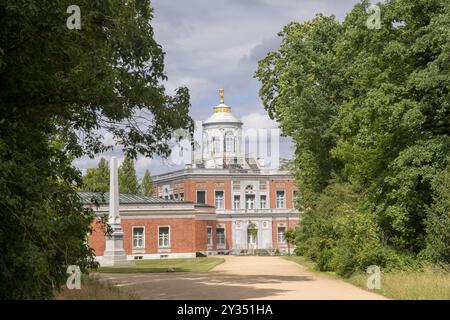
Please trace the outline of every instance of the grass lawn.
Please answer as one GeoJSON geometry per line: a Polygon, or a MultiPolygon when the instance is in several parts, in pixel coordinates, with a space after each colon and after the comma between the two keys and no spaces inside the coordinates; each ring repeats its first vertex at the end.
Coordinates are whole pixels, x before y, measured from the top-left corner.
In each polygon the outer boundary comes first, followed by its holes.
{"type": "Polygon", "coordinates": [[[55,299],[58,300],[131,300],[138,299],[138,297],[123,288],[114,287],[113,285],[108,282],[98,280],[95,276],[91,276],[83,275],[81,279],[81,290],[70,290],[63,284],[61,291],[55,292],[55,299]]]}
{"type": "MultiPolygon", "coordinates": [[[[405,300],[426,300],[441,299],[450,300],[450,273],[442,268],[436,266],[424,268],[422,271],[396,271],[382,272],[381,277],[381,289],[372,291],[383,295],[390,299],[405,300]]],[[[361,273],[355,274],[348,278],[343,278],[332,272],[321,272],[316,270],[313,262],[306,258],[301,256],[284,257],[284,258],[297,263],[308,268],[309,271],[318,272],[339,278],[367,290],[366,282],[369,274],[361,273]]]]}
{"type": "Polygon", "coordinates": [[[226,261],[222,258],[204,257],[206,258],[173,259],[138,260],[132,262],[133,265],[107,267],[101,267],[96,271],[104,273],[150,273],[167,272],[168,268],[172,269],[176,272],[203,272],[211,270],[214,267],[226,261]]]}
{"type": "MultiPolygon", "coordinates": [[[[450,300],[450,273],[446,272],[440,268],[436,267],[428,267],[421,271],[392,271],[385,273],[382,272],[381,279],[381,289],[377,290],[383,295],[391,299],[408,300],[450,300]]],[[[360,273],[351,276],[348,280],[351,283],[366,288],[367,274],[360,273]]]]}

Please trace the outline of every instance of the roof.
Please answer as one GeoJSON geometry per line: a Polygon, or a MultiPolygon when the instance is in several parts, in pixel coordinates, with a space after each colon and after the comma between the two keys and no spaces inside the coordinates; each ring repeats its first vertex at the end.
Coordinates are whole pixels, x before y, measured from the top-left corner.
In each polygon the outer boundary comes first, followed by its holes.
{"type": "MultiPolygon", "coordinates": [[[[120,193],[119,198],[119,203],[122,204],[165,204],[184,203],[177,200],[165,199],[153,196],[149,196],[132,194],[120,193]]],[[[96,202],[99,204],[109,204],[109,192],[101,193],[103,192],[78,192],[83,204],[93,204],[96,202]]]]}
{"type": "Polygon", "coordinates": [[[215,111],[203,124],[209,125],[207,124],[225,123],[229,123],[242,125],[242,121],[236,118],[231,112],[231,108],[224,104],[221,104],[217,106],[213,109],[217,109],[220,111],[215,110],[215,111]],[[229,109],[230,111],[222,112],[221,110],[224,109],[229,109]]]}

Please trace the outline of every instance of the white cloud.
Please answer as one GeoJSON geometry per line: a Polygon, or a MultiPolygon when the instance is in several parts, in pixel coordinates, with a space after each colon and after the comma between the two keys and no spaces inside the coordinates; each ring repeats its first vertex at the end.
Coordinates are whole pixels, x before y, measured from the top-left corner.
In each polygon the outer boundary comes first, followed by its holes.
{"type": "MultiPolygon", "coordinates": [[[[169,95],[179,86],[186,86],[190,89],[192,106],[191,115],[196,120],[205,120],[212,112],[211,108],[218,103],[217,88],[225,87],[225,100],[233,109],[234,116],[241,117],[245,124],[245,128],[265,129],[277,128],[277,123],[269,118],[262,107],[258,95],[259,83],[252,77],[257,67],[257,61],[264,57],[266,53],[276,49],[280,42],[277,33],[287,24],[292,21],[304,21],[312,19],[319,12],[329,15],[334,14],[341,20],[358,0],[282,0],[217,0],[213,2],[206,0],[152,0],[155,18],[151,21],[155,34],[155,38],[166,53],[165,60],[165,69],[169,79],[165,84],[169,95]]],[[[175,170],[179,168],[171,167],[157,159],[150,159],[139,156],[136,165],[137,174],[141,178],[146,168],[154,174],[175,170]]],[[[108,159],[112,155],[119,157],[122,162],[123,156],[119,146],[115,150],[91,159],[85,157],[74,161],[74,165],[81,169],[97,166],[99,159],[103,156],[108,159]]],[[[289,139],[281,138],[280,151],[281,158],[293,153],[292,144],[289,139]]],[[[104,140],[109,146],[114,144],[112,135],[105,135],[104,140]]]]}

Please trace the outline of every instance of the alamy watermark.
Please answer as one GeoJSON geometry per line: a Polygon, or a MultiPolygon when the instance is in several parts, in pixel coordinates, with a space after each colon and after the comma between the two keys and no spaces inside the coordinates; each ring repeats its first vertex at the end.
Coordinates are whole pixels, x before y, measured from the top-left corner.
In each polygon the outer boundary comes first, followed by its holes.
{"type": "Polygon", "coordinates": [[[80,30],[81,28],[81,11],[79,6],[77,5],[71,5],[67,8],[66,12],[70,14],[72,14],[67,18],[66,23],[67,28],[71,30],[75,29],[80,30]]]}
{"type": "Polygon", "coordinates": [[[246,159],[256,159],[258,162],[258,166],[268,169],[278,169],[280,164],[280,128],[263,129],[245,128],[241,130],[236,128],[224,128],[204,129],[201,121],[195,121],[195,130],[192,136],[187,130],[179,129],[174,132],[170,141],[171,152],[168,165],[185,165],[217,160],[221,161],[225,158],[229,161],[242,161],[246,159]]]}
{"type": "Polygon", "coordinates": [[[73,290],[75,289],[80,290],[81,288],[81,271],[78,265],[69,265],[66,272],[69,276],[66,282],[66,285],[69,290],[73,290]]]}
{"type": "Polygon", "coordinates": [[[367,280],[366,284],[368,289],[372,290],[381,288],[381,271],[380,267],[375,265],[372,265],[367,268],[366,272],[370,275],[367,280]]]}
{"type": "Polygon", "coordinates": [[[374,4],[370,5],[368,9],[368,13],[370,14],[366,22],[366,25],[368,29],[380,29],[381,27],[381,11],[379,6],[377,5],[372,5],[374,4]]]}

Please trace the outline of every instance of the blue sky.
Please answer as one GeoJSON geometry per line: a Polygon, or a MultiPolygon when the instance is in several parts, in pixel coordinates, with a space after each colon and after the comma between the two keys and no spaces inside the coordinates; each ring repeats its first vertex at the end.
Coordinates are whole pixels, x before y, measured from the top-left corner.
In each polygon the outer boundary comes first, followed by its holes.
{"type": "MultiPolygon", "coordinates": [[[[267,115],[258,96],[260,83],[252,77],[257,68],[257,63],[267,52],[276,50],[280,42],[277,33],[291,21],[303,22],[312,19],[318,13],[329,15],[334,14],[340,21],[358,0],[188,0],[151,0],[154,11],[154,18],[151,23],[154,29],[156,39],[166,53],[165,60],[166,73],[169,79],[165,85],[169,93],[179,86],[187,86],[190,90],[192,107],[190,113],[194,120],[205,120],[212,112],[212,107],[218,104],[218,88],[225,87],[225,102],[233,108],[234,115],[243,120],[247,127],[260,128],[272,128],[278,126],[267,115]]],[[[158,159],[147,159],[139,156],[136,166],[138,177],[142,176],[146,168],[154,174],[175,170],[158,159]]],[[[96,166],[101,156],[108,157],[112,155],[123,157],[120,150],[115,150],[106,154],[100,155],[94,159],[84,158],[78,159],[73,163],[82,170],[96,166]]],[[[288,139],[282,139],[280,146],[280,157],[292,157],[293,147],[288,139]]]]}

